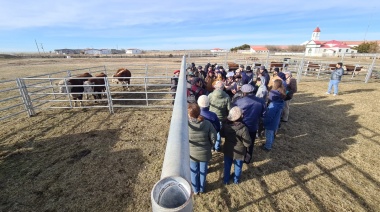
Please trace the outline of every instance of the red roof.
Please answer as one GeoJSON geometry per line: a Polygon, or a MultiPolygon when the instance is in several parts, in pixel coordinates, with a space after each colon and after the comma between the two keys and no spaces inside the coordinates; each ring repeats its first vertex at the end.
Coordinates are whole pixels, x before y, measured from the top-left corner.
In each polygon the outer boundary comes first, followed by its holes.
{"type": "Polygon", "coordinates": [[[352,48],[343,43],[339,41],[333,40],[326,42],[321,45],[321,48],[352,48]]]}
{"type": "Polygon", "coordinates": [[[312,32],[321,32],[319,27],[316,27],[314,31],[312,32]]]}
{"type": "Polygon", "coordinates": [[[264,46],[250,46],[251,48],[252,49],[256,51],[268,51],[268,49],[264,46]]]}
{"type": "Polygon", "coordinates": [[[338,45],[342,44],[342,42],[335,40],[330,40],[332,41],[328,41],[323,44],[327,44],[334,45],[338,45]]]}

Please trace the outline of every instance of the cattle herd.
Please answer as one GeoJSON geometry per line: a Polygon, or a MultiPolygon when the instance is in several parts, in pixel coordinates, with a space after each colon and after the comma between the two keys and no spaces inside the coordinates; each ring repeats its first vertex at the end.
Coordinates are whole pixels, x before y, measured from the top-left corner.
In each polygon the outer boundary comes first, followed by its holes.
{"type": "MultiPolygon", "coordinates": [[[[74,77],[66,78],[62,80],[58,83],[60,93],[69,93],[71,97],[74,101],[74,107],[76,107],[78,101],[80,106],[82,106],[83,95],[86,94],[86,98],[89,99],[89,94],[92,94],[95,100],[99,100],[103,97],[100,95],[106,91],[106,84],[105,80],[107,76],[106,74],[102,72],[93,76],[87,72],[82,74],[81,74],[74,77]]],[[[112,77],[111,81],[117,83],[121,83],[124,90],[128,89],[129,91],[128,85],[130,85],[130,81],[131,73],[128,69],[120,68],[116,72],[112,77]]]]}

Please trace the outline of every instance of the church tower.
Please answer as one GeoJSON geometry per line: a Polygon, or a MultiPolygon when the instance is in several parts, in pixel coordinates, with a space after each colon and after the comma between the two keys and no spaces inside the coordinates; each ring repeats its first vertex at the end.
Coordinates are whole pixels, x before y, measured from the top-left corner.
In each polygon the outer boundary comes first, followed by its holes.
{"type": "Polygon", "coordinates": [[[311,39],[311,40],[318,41],[319,41],[320,33],[321,32],[319,27],[316,27],[312,34],[311,39]]]}

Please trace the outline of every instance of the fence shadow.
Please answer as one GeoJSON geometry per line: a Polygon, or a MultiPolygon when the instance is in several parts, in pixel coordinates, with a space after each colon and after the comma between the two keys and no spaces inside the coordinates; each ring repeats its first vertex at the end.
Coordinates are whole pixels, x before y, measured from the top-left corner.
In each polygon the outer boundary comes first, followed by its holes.
{"type": "Polygon", "coordinates": [[[2,191],[0,195],[0,211],[53,211],[57,210],[68,211],[121,211],[127,207],[134,192],[133,186],[140,169],[136,168],[128,169],[129,164],[141,164],[140,160],[145,161],[141,150],[135,148],[118,151],[111,149],[118,140],[119,135],[117,130],[98,130],[75,134],[70,134],[52,138],[32,141],[29,145],[6,156],[0,166],[0,187],[2,191]]]}

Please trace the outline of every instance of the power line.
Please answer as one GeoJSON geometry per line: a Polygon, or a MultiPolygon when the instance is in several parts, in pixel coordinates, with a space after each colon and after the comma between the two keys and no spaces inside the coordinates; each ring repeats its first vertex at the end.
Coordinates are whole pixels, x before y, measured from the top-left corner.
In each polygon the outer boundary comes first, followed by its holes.
{"type": "Polygon", "coordinates": [[[37,47],[39,53],[40,55],[40,51],[36,40],[35,38],[35,43],[37,47]]]}

